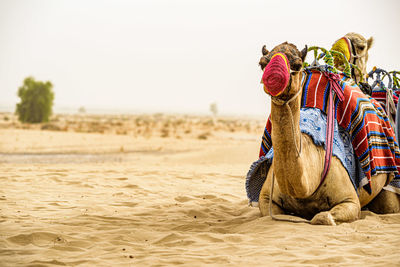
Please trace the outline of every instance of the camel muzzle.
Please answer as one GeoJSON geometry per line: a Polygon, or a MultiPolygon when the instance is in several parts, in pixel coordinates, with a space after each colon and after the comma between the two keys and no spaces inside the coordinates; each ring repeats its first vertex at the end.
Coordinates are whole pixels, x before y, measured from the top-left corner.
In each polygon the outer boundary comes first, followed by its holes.
{"type": "Polygon", "coordinates": [[[290,64],[285,54],[281,53],[277,53],[272,56],[270,61],[266,67],[263,74],[262,81],[264,85],[264,91],[272,96],[277,96],[284,92],[289,82],[290,78],[290,64]]]}

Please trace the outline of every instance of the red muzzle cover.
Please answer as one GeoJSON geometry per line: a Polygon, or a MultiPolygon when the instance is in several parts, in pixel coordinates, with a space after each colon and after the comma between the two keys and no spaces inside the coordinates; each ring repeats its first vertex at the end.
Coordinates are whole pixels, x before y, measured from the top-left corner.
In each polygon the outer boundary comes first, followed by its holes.
{"type": "Polygon", "coordinates": [[[262,81],[264,85],[264,91],[269,94],[273,96],[277,96],[281,94],[286,88],[289,82],[290,78],[290,64],[285,54],[281,53],[275,53],[268,64],[265,69],[263,74],[262,81]]]}

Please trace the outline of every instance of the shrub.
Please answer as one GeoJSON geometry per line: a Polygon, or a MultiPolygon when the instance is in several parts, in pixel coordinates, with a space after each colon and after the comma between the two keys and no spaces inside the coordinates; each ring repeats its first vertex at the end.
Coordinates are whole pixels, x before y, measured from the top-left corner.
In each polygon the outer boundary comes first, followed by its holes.
{"type": "Polygon", "coordinates": [[[16,113],[18,117],[21,122],[37,123],[44,122],[48,122],[49,118],[52,113],[52,109],[54,97],[54,94],[52,90],[53,86],[50,81],[43,82],[39,81],[35,81],[34,77],[27,77],[24,81],[22,86],[18,90],[18,95],[21,99],[21,102],[16,105],[16,113]]]}
{"type": "Polygon", "coordinates": [[[198,136],[197,138],[201,140],[205,140],[209,138],[208,137],[212,134],[210,132],[206,132],[204,133],[203,133],[199,135],[198,136]]]}
{"type": "Polygon", "coordinates": [[[63,130],[58,126],[58,125],[50,123],[45,123],[47,124],[43,124],[41,127],[41,130],[59,131],[63,130]]]}

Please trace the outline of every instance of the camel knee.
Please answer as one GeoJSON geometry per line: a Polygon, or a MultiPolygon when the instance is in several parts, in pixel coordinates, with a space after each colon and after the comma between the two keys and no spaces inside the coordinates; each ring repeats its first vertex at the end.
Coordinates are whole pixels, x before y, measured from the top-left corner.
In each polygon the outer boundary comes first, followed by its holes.
{"type": "MultiPolygon", "coordinates": [[[[270,206],[269,202],[259,202],[259,209],[262,217],[263,216],[270,216],[270,206]]],[[[285,214],[285,212],[277,205],[273,202],[271,204],[271,210],[273,215],[281,214],[285,214]]]]}
{"type": "Polygon", "coordinates": [[[268,216],[269,214],[269,194],[262,190],[260,193],[259,200],[259,209],[262,216],[268,216]]]}
{"type": "MultiPolygon", "coordinates": [[[[260,192],[259,199],[259,209],[262,216],[269,216],[270,214],[270,191],[269,189],[271,185],[266,182],[263,186],[260,192]]],[[[275,202],[271,202],[271,209],[273,214],[284,214],[284,212],[275,202]]]]}

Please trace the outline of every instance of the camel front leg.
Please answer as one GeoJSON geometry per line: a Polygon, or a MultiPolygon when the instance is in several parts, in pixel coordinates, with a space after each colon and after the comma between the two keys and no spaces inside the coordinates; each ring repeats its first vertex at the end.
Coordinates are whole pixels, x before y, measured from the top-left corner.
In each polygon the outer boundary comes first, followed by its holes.
{"type": "Polygon", "coordinates": [[[330,210],[321,212],[315,215],[311,221],[311,224],[318,225],[336,225],[339,223],[347,222],[351,222],[359,219],[361,212],[361,208],[358,199],[356,200],[349,200],[336,205],[330,210]]]}
{"type": "MultiPolygon", "coordinates": [[[[269,216],[270,214],[269,205],[270,199],[271,179],[270,175],[269,174],[261,189],[259,199],[259,208],[262,216],[269,216]]],[[[273,200],[272,203],[272,212],[274,215],[277,214],[284,214],[284,212],[273,200]]],[[[275,183],[274,188],[274,194],[273,198],[276,199],[275,195],[276,196],[280,195],[279,189],[277,185],[277,183],[275,183]]]]}

